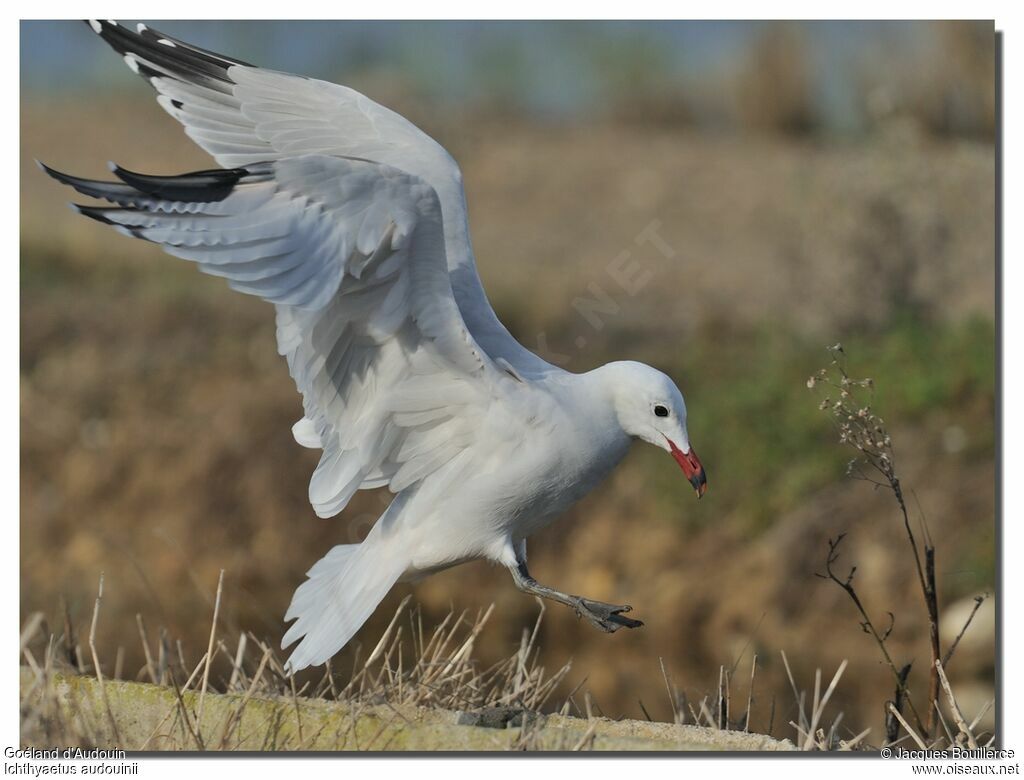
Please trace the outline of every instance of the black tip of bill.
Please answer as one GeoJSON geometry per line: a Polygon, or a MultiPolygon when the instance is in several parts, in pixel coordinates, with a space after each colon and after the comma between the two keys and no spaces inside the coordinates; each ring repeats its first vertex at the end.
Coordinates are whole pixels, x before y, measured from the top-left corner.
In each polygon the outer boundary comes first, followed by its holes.
{"type": "Polygon", "coordinates": [[[688,479],[695,490],[698,499],[702,498],[707,489],[707,484],[706,475],[703,469],[688,479]]]}

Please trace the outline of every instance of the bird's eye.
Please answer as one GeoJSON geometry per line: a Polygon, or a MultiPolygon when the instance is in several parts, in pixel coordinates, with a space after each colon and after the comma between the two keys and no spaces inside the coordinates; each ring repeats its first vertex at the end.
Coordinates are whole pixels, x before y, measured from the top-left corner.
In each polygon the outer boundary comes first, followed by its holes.
{"type": "Polygon", "coordinates": [[[659,405],[655,405],[654,410],[655,415],[659,417],[667,417],[669,414],[669,410],[663,405],[657,404],[659,405]]]}

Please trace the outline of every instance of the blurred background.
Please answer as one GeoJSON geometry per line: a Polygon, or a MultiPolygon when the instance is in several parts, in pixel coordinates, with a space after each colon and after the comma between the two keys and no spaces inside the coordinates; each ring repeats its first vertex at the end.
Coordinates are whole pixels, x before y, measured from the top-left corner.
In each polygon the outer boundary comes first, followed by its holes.
{"type": "MultiPolygon", "coordinates": [[[[892,611],[895,660],[915,662],[911,683],[920,698],[928,664],[927,624],[892,496],[844,476],[848,458],[805,380],[829,359],[825,346],[842,341],[853,373],[876,381],[875,408],[892,430],[899,475],[936,543],[944,638],[953,639],[973,597],[995,583],[995,114],[994,35],[992,23],[404,23],[152,22],[158,30],[257,64],[345,83],[407,116],[440,141],[463,167],[480,274],[500,317],[525,345],[574,372],[626,357],[652,363],[675,377],[688,398],[691,439],[709,472],[710,493],[698,504],[670,458],[638,446],[609,481],[530,544],[531,567],[540,581],[603,600],[632,603],[644,629],[606,637],[554,606],[546,614],[539,645],[550,668],[574,661],[564,694],[580,682],[607,716],[672,718],[658,659],[692,702],[717,689],[720,666],[737,667],[735,689],[745,698],[751,653],[759,655],[751,729],[791,737],[795,706],[779,654],[785,650],[801,687],[851,662],[832,702],[853,734],[869,726],[878,741],[892,680],[843,591],[821,579],[828,537],[847,531],[843,563],[859,566],[856,583],[867,608],[883,626],[892,611]],[[621,285],[622,252],[629,252],[631,284],[621,285]]],[[[110,654],[121,645],[129,677],[142,665],[135,614],[199,656],[205,647],[218,571],[226,569],[224,623],[279,643],[285,609],[305,570],[334,544],[360,539],[387,503],[387,494],[359,494],[339,519],[317,520],[305,494],[318,455],[293,443],[289,427],[301,414],[300,400],[275,349],[272,310],[142,242],[126,240],[68,211],[66,191],[35,169],[32,158],[80,175],[105,178],[107,159],[150,173],[178,173],[212,165],[116,56],[80,22],[28,22],[21,26],[21,607],[87,632],[99,572],[107,576],[99,643],[110,654]]],[[[455,611],[498,607],[478,646],[484,660],[511,654],[538,610],[501,569],[477,562],[396,590],[358,636],[372,647],[398,601],[411,590],[431,622],[455,611]]],[[[994,694],[994,599],[987,601],[949,669],[965,712],[974,713],[994,694]]],[[[351,646],[335,667],[351,666],[351,646]]]]}

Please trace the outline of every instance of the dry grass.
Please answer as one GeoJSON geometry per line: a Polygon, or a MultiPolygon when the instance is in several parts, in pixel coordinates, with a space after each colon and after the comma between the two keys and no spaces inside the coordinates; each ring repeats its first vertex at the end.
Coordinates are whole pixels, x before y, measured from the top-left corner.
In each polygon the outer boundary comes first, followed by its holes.
{"type": "MultiPolygon", "coordinates": [[[[542,602],[533,629],[525,631],[516,650],[501,662],[485,667],[474,655],[474,646],[493,614],[493,606],[471,618],[451,613],[431,630],[425,632],[421,612],[403,599],[379,640],[364,660],[358,657],[344,684],[328,662],[318,678],[299,686],[274,648],[249,632],[230,641],[218,635],[217,622],[223,582],[219,580],[208,650],[193,664],[178,641],[173,653],[163,631],[159,639],[160,652],[134,675],[175,694],[161,718],[158,711],[145,714],[158,724],[140,741],[123,740],[119,714],[109,703],[106,687],[121,678],[119,650],[114,668],[105,670],[95,645],[103,590],[102,576],[89,633],[92,666],[85,662],[69,635],[48,633],[48,623],[41,613],[32,614],[21,633],[21,654],[32,676],[21,688],[21,745],[40,747],[97,747],[107,749],[193,751],[251,749],[254,740],[268,750],[323,749],[325,722],[307,716],[307,730],[304,736],[302,711],[313,701],[344,703],[349,724],[326,743],[331,749],[389,750],[397,726],[416,708],[473,713],[459,716],[458,723],[518,729],[508,748],[515,750],[583,750],[593,748],[597,718],[605,717],[582,680],[566,694],[556,695],[571,671],[568,662],[550,674],[539,662],[538,637],[545,609],[542,602]],[[254,700],[290,702],[298,728],[285,731],[280,717],[265,721],[260,734],[242,731],[243,716],[254,700]],[[552,735],[545,728],[544,710],[586,718],[592,725],[569,742],[561,731],[552,735]],[[102,708],[88,706],[86,697],[66,697],[60,686],[80,674],[97,679],[102,708]],[[389,712],[373,738],[359,737],[357,724],[365,713],[383,708],[389,712]],[[203,707],[208,687],[212,693],[236,694],[227,707],[204,719],[203,707]],[[383,743],[377,739],[386,732],[392,736],[383,743]]],[[[868,728],[856,732],[843,725],[844,712],[827,712],[848,664],[843,660],[823,692],[821,670],[816,670],[812,695],[798,685],[785,652],[781,652],[798,717],[790,721],[795,745],[803,751],[877,750],[868,728]]],[[[734,717],[731,679],[740,659],[730,669],[720,668],[717,689],[693,703],[678,691],[662,661],[661,670],[676,724],[749,733],[758,661],[753,655],[746,697],[746,711],[734,717]]],[[[954,744],[974,747],[994,741],[993,735],[974,733],[988,706],[968,724],[940,667],[956,735],[943,723],[945,736],[927,742],[893,709],[915,744],[937,749],[954,744]]],[[[140,639],[150,660],[149,640],[140,617],[140,639]]],[[[773,697],[768,728],[776,715],[773,697]]]]}
{"type": "MultiPolygon", "coordinates": [[[[974,608],[943,655],[940,633],[936,549],[927,520],[919,506],[916,521],[912,523],[903,484],[897,473],[894,444],[887,424],[873,407],[875,400],[875,381],[870,378],[855,378],[847,371],[847,354],[839,343],[829,348],[831,363],[807,380],[808,389],[822,388],[827,394],[819,405],[835,426],[840,444],[854,452],[855,456],[847,465],[847,474],[892,497],[901,518],[908,556],[912,559],[925,613],[920,623],[928,640],[931,659],[928,670],[928,692],[923,717],[907,687],[914,660],[898,666],[890,651],[888,641],[895,628],[897,615],[889,610],[886,628],[873,620],[855,585],[856,565],[845,576],[835,573],[846,531],[829,540],[824,573],[817,575],[838,585],[856,608],[860,628],[873,639],[895,682],[895,695],[885,706],[888,713],[886,742],[892,744],[898,743],[900,727],[922,748],[965,744],[975,750],[979,746],[971,727],[965,722],[944,670],[988,594],[976,596],[974,608]],[[954,738],[943,717],[939,697],[940,682],[958,731],[954,738]],[[903,714],[905,707],[913,717],[914,727],[909,724],[903,714]],[[938,732],[936,719],[942,722],[947,741],[938,732]]],[[[813,739],[816,716],[806,730],[807,739],[813,739]]],[[[827,701],[835,686],[835,679],[822,700],[827,701]]],[[[816,679],[815,700],[820,682],[816,679]]]]}
{"type": "MultiPolygon", "coordinates": [[[[357,657],[346,682],[341,682],[328,662],[319,678],[297,687],[296,678],[284,672],[283,660],[276,650],[252,633],[242,633],[230,643],[217,634],[217,614],[221,607],[222,579],[218,584],[208,650],[195,663],[187,659],[181,641],[172,650],[165,632],[159,632],[157,659],[152,659],[150,638],[139,615],[140,638],[148,662],[131,678],[173,688],[177,703],[143,744],[123,744],[103,685],[121,675],[101,662],[95,643],[103,587],[102,578],[89,634],[92,665],[84,662],[71,636],[48,633],[48,623],[40,612],[32,615],[22,630],[21,653],[34,678],[21,700],[23,745],[119,747],[130,750],[232,750],[237,744],[236,728],[251,697],[288,698],[297,703],[311,699],[345,703],[358,712],[360,707],[381,705],[469,711],[498,707],[534,712],[542,711],[570,670],[569,662],[550,673],[538,661],[537,637],[544,611],[543,604],[532,631],[525,631],[516,652],[497,664],[483,666],[474,654],[475,644],[493,614],[493,605],[475,617],[452,613],[427,632],[419,608],[408,609],[410,598],[403,599],[377,644],[364,659],[357,657]],[[57,675],[95,675],[106,711],[98,713],[61,705],[54,682],[57,675]],[[223,722],[206,731],[201,730],[206,690],[243,695],[223,722]],[[97,735],[96,718],[105,719],[116,744],[104,743],[97,735]],[[195,707],[186,706],[186,693],[198,689],[195,707]],[[167,734],[182,734],[186,739],[167,739],[167,734]],[[170,721],[184,728],[163,728],[170,721]]],[[[537,740],[526,722],[516,748],[527,748],[537,740]]],[[[303,749],[301,744],[278,744],[279,749],[303,749]]],[[[572,707],[571,695],[560,708],[567,711],[572,707]]]]}

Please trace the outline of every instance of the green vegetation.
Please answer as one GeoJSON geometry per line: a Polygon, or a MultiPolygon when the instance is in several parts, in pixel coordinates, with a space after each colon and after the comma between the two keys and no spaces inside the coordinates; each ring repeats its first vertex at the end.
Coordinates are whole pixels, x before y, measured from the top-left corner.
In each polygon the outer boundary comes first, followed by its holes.
{"type": "MultiPolygon", "coordinates": [[[[835,437],[831,422],[817,410],[815,398],[802,391],[802,381],[826,361],[826,347],[781,328],[765,328],[747,336],[731,334],[711,339],[695,338],[680,362],[665,369],[683,378],[691,414],[691,437],[709,473],[716,496],[713,509],[686,512],[683,519],[695,527],[727,512],[750,530],[763,530],[806,500],[807,496],[842,477],[849,457],[841,448],[828,446],[835,437]]],[[[859,372],[872,375],[877,389],[874,407],[879,414],[903,426],[949,423],[947,410],[956,409],[965,416],[955,421],[966,432],[965,457],[991,458],[994,444],[995,336],[993,322],[975,318],[962,323],[937,323],[914,319],[897,320],[888,329],[843,340],[859,372]]],[[[678,499],[675,475],[652,469],[664,482],[657,491],[662,502],[659,515],[676,522],[678,499]]],[[[644,453],[651,462],[659,453],[644,453]]],[[[903,447],[916,446],[911,439],[903,447]]]]}

